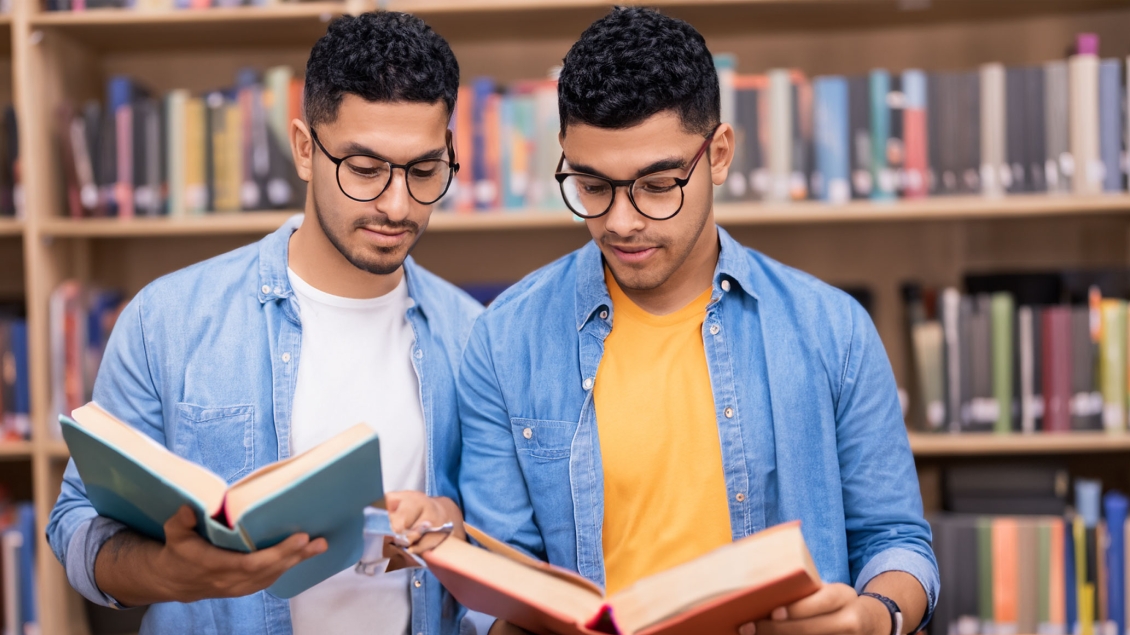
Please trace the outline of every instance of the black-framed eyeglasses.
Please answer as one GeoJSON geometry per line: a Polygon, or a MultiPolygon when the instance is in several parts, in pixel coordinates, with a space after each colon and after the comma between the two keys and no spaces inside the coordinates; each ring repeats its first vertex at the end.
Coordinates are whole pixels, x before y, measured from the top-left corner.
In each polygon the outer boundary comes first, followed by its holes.
{"type": "Polygon", "coordinates": [[[716,128],[707,137],[692,160],[686,176],[681,178],[661,173],[650,174],[627,180],[616,180],[589,174],[561,171],[566,161],[563,153],[557,167],[555,177],[559,183],[562,195],[569,209],[580,218],[591,219],[603,216],[611,210],[617,189],[626,187],[630,202],[641,215],[653,220],[668,220],[681,210],[684,200],[683,188],[687,185],[700,159],[704,155],[716,132],[716,128]]]}
{"type": "Polygon", "coordinates": [[[396,164],[376,156],[365,154],[354,154],[339,158],[330,154],[319,139],[315,131],[311,128],[311,136],[317,146],[336,167],[336,180],[343,194],[357,202],[370,202],[381,196],[388,189],[393,169],[403,169],[409,195],[420,204],[432,205],[445,195],[460,165],[454,162],[455,156],[449,131],[447,138],[448,159],[428,158],[414,160],[404,164],[396,164]]]}

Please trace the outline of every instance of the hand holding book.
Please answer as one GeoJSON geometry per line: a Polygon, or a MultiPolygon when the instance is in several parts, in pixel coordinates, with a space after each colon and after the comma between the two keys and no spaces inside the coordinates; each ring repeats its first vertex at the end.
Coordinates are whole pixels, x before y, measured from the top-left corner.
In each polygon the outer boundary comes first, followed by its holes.
{"type": "Polygon", "coordinates": [[[251,553],[242,553],[213,546],[195,531],[196,517],[191,508],[185,504],[163,525],[165,540],[163,544],[129,530],[118,533],[100,550],[95,563],[95,576],[98,587],[125,606],[140,606],[167,601],[190,602],[204,599],[245,596],[268,588],[284,573],[299,563],[327,551],[326,541],[320,538],[312,541],[305,533],[294,534],[277,545],[251,553]]]}

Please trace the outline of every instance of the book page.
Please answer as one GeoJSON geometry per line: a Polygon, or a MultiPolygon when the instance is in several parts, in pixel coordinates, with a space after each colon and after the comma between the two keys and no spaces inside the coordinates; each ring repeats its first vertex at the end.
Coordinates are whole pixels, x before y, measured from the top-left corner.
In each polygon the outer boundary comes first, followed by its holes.
{"type": "Polygon", "coordinates": [[[237,526],[241,516],[249,507],[272,494],[282,490],[318,468],[333,461],[343,453],[376,436],[375,432],[365,424],[357,424],[332,438],[305,452],[285,460],[260,468],[232,485],[228,490],[225,505],[226,516],[232,527],[237,526]]]}
{"type": "Polygon", "coordinates": [[[763,531],[717,549],[697,559],[643,579],[609,598],[615,623],[622,634],[635,633],[722,596],[767,585],[800,572],[806,572],[815,580],[819,580],[819,575],[805,545],[798,523],[789,523],[763,531]]]}
{"type": "Polygon", "coordinates": [[[123,455],[137,462],[150,472],[179,488],[199,502],[210,517],[220,510],[227,485],[222,478],[203,467],[175,454],[149,437],[113,416],[95,403],[91,402],[73,411],[71,418],[86,431],[123,455]]]}

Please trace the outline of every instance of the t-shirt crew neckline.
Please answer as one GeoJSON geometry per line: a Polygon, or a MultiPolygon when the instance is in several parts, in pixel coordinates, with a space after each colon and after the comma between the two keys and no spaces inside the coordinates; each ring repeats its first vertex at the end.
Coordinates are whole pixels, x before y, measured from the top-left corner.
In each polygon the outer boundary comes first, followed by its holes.
{"type": "Polygon", "coordinates": [[[702,317],[711,298],[712,288],[708,286],[701,294],[684,306],[674,312],[664,315],[657,315],[650,313],[635,303],[621,288],[609,269],[605,266],[605,282],[616,311],[627,313],[631,319],[655,327],[661,328],[680,325],[688,321],[697,319],[701,321],[702,317]]]}
{"type": "Polygon", "coordinates": [[[386,294],[372,298],[348,298],[331,294],[316,288],[304,280],[288,266],[287,272],[296,293],[308,299],[321,304],[345,309],[368,310],[379,308],[402,301],[408,295],[406,281],[406,276],[402,274],[397,286],[386,294]]]}

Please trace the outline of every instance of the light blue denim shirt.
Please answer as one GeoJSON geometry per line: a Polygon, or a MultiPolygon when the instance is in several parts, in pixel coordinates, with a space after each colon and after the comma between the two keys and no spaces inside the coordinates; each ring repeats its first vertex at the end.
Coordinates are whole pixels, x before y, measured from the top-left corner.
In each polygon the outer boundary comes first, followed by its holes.
{"type": "MultiPolygon", "coordinates": [[[[302,337],[298,308],[287,274],[289,237],[302,221],[299,215],[261,241],[160,278],[143,289],[125,308],[110,338],[93,391],[96,402],[176,453],[206,467],[230,481],[290,455],[291,415],[302,337]]],[[[471,327],[483,308],[467,295],[407,259],[404,265],[411,305],[407,316],[415,336],[412,362],[418,377],[427,434],[426,493],[458,499],[456,484],[460,447],[454,376],[471,327]]],[[[256,634],[291,634],[289,602],[261,591],[247,597],[152,605],[144,619],[141,633],[256,634]]],[[[95,514],[73,461],[67,467],[59,498],[49,518],[48,540],[74,587],[87,598],[104,606],[117,604],[95,586],[93,567],[99,548],[123,526],[95,514]]],[[[462,611],[432,575],[417,570],[411,580],[412,633],[438,635],[458,632],[462,611]]]]}
{"type": "MultiPolygon", "coordinates": [[[[938,572],[889,360],[868,314],[845,293],[740,245],[720,228],[721,250],[702,333],[713,393],[734,540],[786,521],[798,520],[823,580],[864,587],[874,576],[887,571],[903,571],[916,577],[927,593],[931,613],[939,591],[938,572]]],[[[602,547],[603,477],[592,388],[614,317],[598,248],[592,243],[534,273],[501,295],[475,324],[459,373],[459,406],[464,446],[459,481],[467,521],[516,547],[603,584],[605,575],[602,547]]]]}

